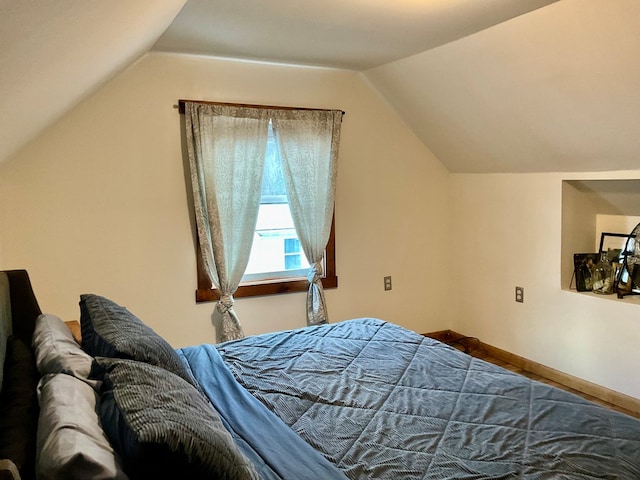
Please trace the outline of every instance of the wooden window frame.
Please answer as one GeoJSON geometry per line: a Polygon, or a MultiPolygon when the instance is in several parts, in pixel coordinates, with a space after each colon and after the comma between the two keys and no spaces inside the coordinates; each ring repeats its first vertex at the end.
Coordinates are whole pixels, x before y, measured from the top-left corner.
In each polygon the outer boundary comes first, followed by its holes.
{"type": "MultiPolygon", "coordinates": [[[[309,287],[309,282],[305,279],[299,279],[293,280],[283,279],[240,285],[234,294],[234,298],[280,294],[287,293],[307,291],[309,287]]],[[[332,289],[338,287],[338,278],[336,272],[335,237],[335,213],[332,219],[330,235],[325,251],[325,274],[322,280],[323,289],[332,289]]],[[[200,247],[198,241],[197,252],[197,276],[198,286],[196,292],[196,303],[217,301],[220,297],[220,291],[216,288],[211,288],[211,283],[205,270],[201,258],[200,247]]]]}
{"type": "MultiPolygon", "coordinates": [[[[295,292],[308,291],[309,281],[304,279],[289,280],[283,279],[240,285],[234,294],[235,298],[278,294],[295,292]]],[[[216,301],[220,298],[219,290],[211,287],[211,283],[204,269],[198,239],[196,248],[197,278],[197,289],[195,295],[197,303],[216,301]]],[[[332,221],[330,235],[325,251],[325,270],[322,284],[324,289],[338,288],[338,278],[336,272],[335,237],[335,212],[332,221]]],[[[215,105],[229,105],[271,109],[319,110],[314,108],[310,108],[279,106],[272,106],[216,102],[186,100],[180,99],[177,106],[179,113],[185,114],[185,102],[192,102],[215,105]]],[[[346,114],[342,110],[342,115],[346,114]]]]}

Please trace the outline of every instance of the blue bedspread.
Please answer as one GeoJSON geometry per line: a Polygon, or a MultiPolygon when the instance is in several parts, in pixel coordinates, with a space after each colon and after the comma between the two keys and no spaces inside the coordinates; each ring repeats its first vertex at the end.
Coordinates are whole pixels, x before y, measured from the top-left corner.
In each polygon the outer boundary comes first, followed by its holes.
{"type": "MultiPolygon", "coordinates": [[[[579,397],[499,368],[395,325],[374,319],[363,319],[247,338],[212,347],[205,346],[182,350],[204,391],[217,390],[218,402],[226,402],[241,425],[231,426],[245,441],[254,428],[262,431],[252,448],[260,450],[260,443],[280,443],[281,423],[273,424],[262,413],[260,427],[244,410],[243,401],[252,405],[249,410],[260,410],[243,395],[247,391],[281,419],[293,431],[352,479],[597,479],[640,479],[640,420],[606,410],[579,397]],[[220,372],[233,377],[244,388],[239,390],[230,377],[218,384],[220,372]],[[216,349],[227,368],[223,368],[216,349]]],[[[338,478],[317,470],[311,478],[338,478]]],[[[289,456],[298,461],[302,453],[291,451],[289,456]]]]}
{"type": "Polygon", "coordinates": [[[321,479],[334,480],[346,480],[344,474],[304,441],[237,382],[222,360],[214,346],[210,345],[202,345],[177,350],[220,415],[225,425],[244,454],[254,463],[256,470],[264,480],[316,480],[321,479]]]}

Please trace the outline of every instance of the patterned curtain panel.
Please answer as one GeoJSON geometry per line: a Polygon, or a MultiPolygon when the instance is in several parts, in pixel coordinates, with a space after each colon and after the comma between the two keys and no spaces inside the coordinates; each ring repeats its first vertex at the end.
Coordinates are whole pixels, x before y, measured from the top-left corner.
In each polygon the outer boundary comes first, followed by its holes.
{"type": "Polygon", "coordinates": [[[219,288],[221,295],[213,314],[214,324],[221,326],[220,340],[224,341],[243,337],[244,333],[233,307],[234,303],[233,296],[241,280],[248,262],[259,208],[270,112],[260,108],[243,107],[185,102],[186,141],[188,152],[198,234],[204,265],[214,287],[219,288]]]}
{"type": "Polygon", "coordinates": [[[272,123],[274,134],[277,140],[283,164],[283,170],[289,203],[295,227],[304,252],[311,267],[308,276],[310,284],[307,296],[307,323],[311,325],[328,323],[327,310],[321,280],[323,273],[323,256],[329,238],[334,207],[338,152],[342,115],[342,111],[316,110],[275,110],[272,115],[272,123]]]}

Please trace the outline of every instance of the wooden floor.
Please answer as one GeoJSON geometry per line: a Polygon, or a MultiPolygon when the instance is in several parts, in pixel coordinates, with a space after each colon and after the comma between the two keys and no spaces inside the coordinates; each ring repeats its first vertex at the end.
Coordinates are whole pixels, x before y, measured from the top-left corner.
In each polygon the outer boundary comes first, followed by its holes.
{"type": "Polygon", "coordinates": [[[491,356],[480,348],[475,348],[469,344],[467,353],[473,356],[502,367],[509,370],[527,377],[565,390],[580,396],[595,403],[615,411],[620,412],[640,419],[640,414],[621,408],[615,405],[610,404],[599,399],[570,388],[535,374],[491,356]]]}

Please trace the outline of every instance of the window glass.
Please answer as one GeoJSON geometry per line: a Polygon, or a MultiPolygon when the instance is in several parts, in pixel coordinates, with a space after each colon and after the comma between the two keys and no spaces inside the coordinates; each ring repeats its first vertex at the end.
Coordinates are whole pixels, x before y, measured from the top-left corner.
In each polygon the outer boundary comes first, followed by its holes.
{"type": "Polygon", "coordinates": [[[242,282],[246,283],[259,282],[285,278],[301,278],[306,277],[309,264],[303,252],[295,229],[288,202],[282,168],[282,164],[275,139],[270,124],[262,188],[262,195],[250,258],[242,282]]]}

